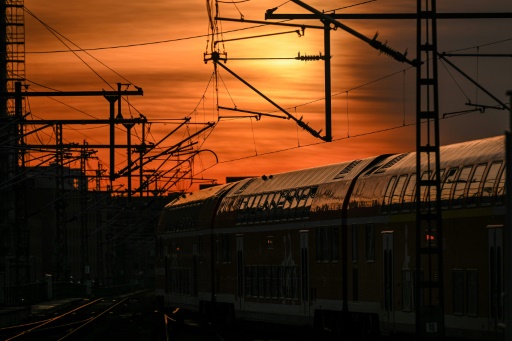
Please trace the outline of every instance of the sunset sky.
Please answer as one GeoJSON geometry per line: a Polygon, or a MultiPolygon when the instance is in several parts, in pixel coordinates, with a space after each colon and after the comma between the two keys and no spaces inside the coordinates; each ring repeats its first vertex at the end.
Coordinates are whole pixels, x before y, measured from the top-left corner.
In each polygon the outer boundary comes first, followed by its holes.
{"type": "MultiPolygon", "coordinates": [[[[215,128],[196,141],[205,152],[195,159],[193,167],[195,178],[216,179],[222,184],[226,176],[262,175],[328,164],[386,153],[415,151],[415,70],[374,50],[365,43],[339,29],[331,32],[333,142],[327,143],[313,137],[290,120],[263,116],[259,121],[247,117],[244,113],[217,109],[217,105],[251,111],[281,115],[274,107],[224,70],[219,68],[217,87],[211,79],[214,68],[212,62],[204,63],[203,56],[209,46],[207,0],[171,1],[96,0],[54,1],[25,0],[26,58],[26,76],[31,91],[117,89],[117,83],[131,83],[144,89],[144,96],[130,96],[131,110],[123,103],[123,116],[139,117],[138,111],[155,123],[147,137],[155,143],[176,126],[168,119],[191,118],[191,125],[173,135],[165,144],[170,146],[208,122],[216,122],[215,128]],[[71,48],[88,50],[71,53],[63,41],[71,48]],[[60,40],[46,28],[51,27],[60,40]]],[[[325,134],[323,61],[300,61],[292,59],[269,59],[323,54],[323,31],[307,28],[304,36],[292,33],[218,43],[228,56],[226,66],[289,112],[325,134]],[[237,58],[259,58],[244,61],[237,58]]],[[[512,19],[438,20],[438,47],[441,52],[488,53],[512,53],[512,19]]],[[[446,144],[502,134],[508,126],[508,112],[496,109],[455,116],[441,120],[442,144],[446,144]]],[[[507,104],[506,92],[512,89],[512,58],[456,57],[449,59],[507,104]]],[[[416,22],[412,20],[346,20],[342,23],[371,38],[378,32],[380,41],[401,52],[408,50],[408,57],[414,60],[416,52],[416,22]]],[[[34,118],[108,118],[108,102],[103,98],[61,98],[57,100],[30,98],[30,111],[34,118]]],[[[447,65],[439,63],[441,114],[468,110],[467,102],[493,106],[497,104],[447,65]]],[[[337,13],[415,13],[416,0],[383,0],[360,2],[316,0],[305,0],[315,9],[327,11],[337,8],[337,13]]],[[[263,21],[266,9],[278,7],[275,13],[308,13],[293,2],[260,0],[234,1],[219,1],[220,17],[263,21]]],[[[236,22],[218,21],[218,27],[224,40],[292,31],[293,28],[236,22]]],[[[512,12],[512,2],[505,0],[471,1],[438,1],[438,12],[512,12]]],[[[109,130],[104,127],[85,128],[65,130],[66,141],[79,143],[105,141],[109,130]]],[[[126,151],[117,151],[116,162],[118,169],[126,166],[126,151]]],[[[194,190],[198,181],[183,181],[175,190],[194,190]]],[[[125,130],[120,126],[116,133],[119,144],[125,141],[125,130]]],[[[103,164],[108,166],[108,155],[103,150],[99,155],[103,164]]],[[[292,22],[321,26],[318,20],[292,22]]],[[[40,139],[50,141],[51,135],[42,135],[40,139]]],[[[134,141],[141,134],[134,129],[134,141]]]]}

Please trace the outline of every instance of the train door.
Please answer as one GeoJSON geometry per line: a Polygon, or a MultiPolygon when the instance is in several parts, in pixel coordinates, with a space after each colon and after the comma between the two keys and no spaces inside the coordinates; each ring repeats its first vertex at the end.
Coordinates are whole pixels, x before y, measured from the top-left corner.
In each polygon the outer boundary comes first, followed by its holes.
{"type": "Polygon", "coordinates": [[[243,235],[237,235],[236,238],[237,262],[237,292],[236,299],[237,297],[238,307],[239,311],[243,311],[244,297],[244,269],[243,246],[243,235]]]}
{"type": "Polygon", "coordinates": [[[489,277],[489,310],[490,318],[495,327],[504,320],[503,311],[504,306],[503,303],[503,288],[504,283],[503,278],[503,225],[494,225],[492,226],[488,226],[488,231],[489,277]]]}
{"type": "Polygon", "coordinates": [[[382,231],[383,251],[383,305],[386,315],[385,319],[388,323],[388,327],[391,331],[393,329],[394,319],[393,288],[393,269],[394,271],[393,261],[394,257],[393,252],[393,239],[394,231],[382,231]]]}
{"type": "Polygon", "coordinates": [[[300,254],[301,260],[300,264],[301,268],[301,301],[303,302],[304,312],[304,316],[308,317],[310,314],[310,306],[309,283],[309,260],[308,247],[309,231],[305,230],[300,230],[300,254]]]}

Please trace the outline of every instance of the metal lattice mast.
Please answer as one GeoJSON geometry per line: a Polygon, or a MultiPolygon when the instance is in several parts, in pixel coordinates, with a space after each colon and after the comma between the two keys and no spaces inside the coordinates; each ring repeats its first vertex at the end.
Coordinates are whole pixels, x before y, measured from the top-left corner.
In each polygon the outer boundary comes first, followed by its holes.
{"type": "MultiPolygon", "coordinates": [[[[1,97],[0,102],[0,170],[0,178],[6,180],[4,188],[0,192],[0,237],[3,241],[1,246],[2,250],[0,256],[4,262],[0,272],[5,274],[5,284],[14,290],[7,292],[6,297],[9,303],[17,303],[20,298],[18,291],[20,285],[30,280],[30,270],[28,252],[29,239],[26,224],[26,191],[24,178],[25,152],[18,147],[24,143],[23,125],[16,123],[22,120],[25,112],[22,97],[1,97]]],[[[25,38],[23,1],[5,0],[0,3],[0,32],[1,36],[0,49],[0,92],[14,92],[16,83],[20,86],[25,77],[25,38]]],[[[5,300],[1,296],[0,301],[5,300]]]]}
{"type": "MultiPolygon", "coordinates": [[[[15,82],[25,82],[25,36],[24,13],[24,0],[4,0],[2,6],[4,7],[2,12],[4,21],[2,27],[4,40],[2,48],[6,49],[1,54],[0,58],[1,64],[1,87],[0,91],[6,91],[13,92],[15,82]]],[[[11,98],[3,99],[5,102],[2,108],[4,115],[13,115],[15,109],[14,100],[11,98]]]]}
{"type": "Polygon", "coordinates": [[[443,239],[440,194],[440,157],[438,80],[437,47],[436,0],[417,0],[417,58],[420,64],[417,68],[416,103],[416,126],[417,132],[416,149],[417,153],[416,168],[416,278],[415,294],[416,314],[416,333],[420,340],[436,338],[442,338],[444,334],[444,299],[442,243],[443,239]]]}

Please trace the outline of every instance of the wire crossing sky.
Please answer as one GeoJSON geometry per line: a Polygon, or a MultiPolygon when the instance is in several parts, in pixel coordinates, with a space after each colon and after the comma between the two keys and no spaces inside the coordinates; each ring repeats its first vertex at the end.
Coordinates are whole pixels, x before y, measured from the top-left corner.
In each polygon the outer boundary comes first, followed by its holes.
{"type": "MultiPolygon", "coordinates": [[[[132,114],[158,120],[190,117],[193,124],[215,122],[215,127],[197,141],[201,148],[214,151],[219,160],[205,153],[194,161],[194,171],[198,176],[223,182],[226,176],[262,175],[327,164],[385,153],[414,151],[415,93],[415,72],[411,66],[387,57],[340,29],[331,31],[331,55],[333,142],[321,143],[290,120],[248,113],[279,114],[274,107],[222,68],[218,68],[218,82],[212,82],[213,63],[203,61],[208,45],[223,49],[228,56],[224,65],[289,112],[316,130],[324,129],[324,69],[322,60],[300,60],[297,56],[324,55],[323,30],[308,28],[297,35],[292,28],[250,23],[264,20],[265,12],[278,6],[274,13],[308,13],[290,1],[277,3],[273,1],[207,2],[218,16],[246,21],[217,21],[218,36],[211,38],[211,19],[204,1],[148,3],[114,0],[105,3],[97,0],[66,2],[59,0],[48,3],[26,0],[26,73],[32,91],[44,91],[45,87],[61,90],[99,90],[120,83],[132,83],[144,89],[144,97],[130,99],[132,114]],[[240,112],[223,109],[236,107],[240,112]]],[[[451,61],[501,100],[507,101],[506,91],[512,89],[512,58],[491,58],[483,55],[512,53],[511,19],[458,19],[454,20],[438,20],[438,45],[441,52],[479,54],[473,57],[449,57],[451,61]]],[[[449,114],[441,122],[442,144],[502,134],[507,124],[507,112],[490,109],[481,112],[470,105],[497,106],[492,99],[445,63],[440,61],[440,103],[442,114],[449,114]]],[[[343,24],[370,38],[378,32],[378,39],[398,51],[408,51],[408,58],[415,58],[415,20],[344,20],[343,24]]],[[[79,99],[61,101],[30,99],[31,112],[39,117],[81,117],[85,114],[105,118],[107,108],[104,102],[79,99]]],[[[415,13],[415,2],[384,0],[348,3],[344,1],[309,0],[307,4],[321,11],[341,13],[415,13]]],[[[456,0],[438,5],[438,12],[512,12],[512,3],[495,0],[469,5],[466,1],[456,0]]],[[[157,141],[172,129],[170,124],[151,126],[151,136],[157,141]]],[[[68,138],[76,141],[105,138],[90,131],[78,131],[68,138]]],[[[292,20],[284,23],[324,27],[319,20],[292,20]]]]}

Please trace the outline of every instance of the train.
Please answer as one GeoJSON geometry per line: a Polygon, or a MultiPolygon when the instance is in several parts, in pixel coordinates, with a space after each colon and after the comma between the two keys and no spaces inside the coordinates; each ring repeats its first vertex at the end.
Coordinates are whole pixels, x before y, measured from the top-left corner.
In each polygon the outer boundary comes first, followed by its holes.
{"type": "MultiPolygon", "coordinates": [[[[382,335],[399,335],[415,332],[415,311],[419,304],[415,302],[416,212],[416,152],[382,155],[312,168],[250,178],[181,195],[167,204],[162,212],[157,229],[156,295],[164,307],[177,307],[204,317],[214,316],[226,323],[249,321],[294,326],[309,326],[322,332],[343,333],[349,328],[363,339],[375,339],[382,335]]],[[[505,223],[505,137],[497,136],[440,147],[440,193],[443,229],[443,265],[442,269],[444,292],[443,317],[446,336],[493,340],[500,335],[504,317],[503,294],[503,227],[505,223]]],[[[424,201],[426,193],[417,197],[424,201]]]]}

